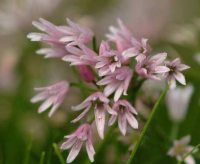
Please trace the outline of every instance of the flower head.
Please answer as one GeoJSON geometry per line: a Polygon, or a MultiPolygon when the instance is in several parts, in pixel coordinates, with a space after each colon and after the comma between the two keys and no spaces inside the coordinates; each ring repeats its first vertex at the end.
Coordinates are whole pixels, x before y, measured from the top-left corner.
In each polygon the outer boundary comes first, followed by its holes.
{"type": "Polygon", "coordinates": [[[135,117],[134,115],[137,115],[137,113],[134,107],[126,100],[117,100],[119,101],[115,102],[112,108],[113,108],[113,110],[117,112],[117,115],[112,115],[109,120],[109,123],[108,123],[110,126],[114,124],[117,118],[118,118],[118,126],[122,134],[124,135],[126,134],[127,126],[127,121],[132,128],[137,129],[138,129],[138,122],[135,117]]]}
{"type": "Polygon", "coordinates": [[[93,106],[95,116],[95,120],[97,128],[98,133],[101,139],[102,138],[103,140],[104,136],[104,132],[105,120],[105,116],[106,112],[110,113],[111,114],[116,114],[116,112],[111,109],[108,104],[109,102],[109,100],[103,93],[99,92],[95,92],[87,98],[80,104],[76,106],[73,106],[72,109],[76,111],[83,110],[83,111],[78,117],[71,121],[74,123],[78,121],[84,117],[89,111],[93,106]]]}
{"type": "Polygon", "coordinates": [[[110,46],[109,46],[108,42],[102,41],[101,46],[100,44],[99,56],[96,57],[97,61],[95,68],[98,69],[99,75],[100,76],[104,76],[108,74],[109,73],[113,73],[117,67],[118,68],[121,67],[123,61],[122,56],[118,51],[111,50],[110,46]]]}
{"type": "Polygon", "coordinates": [[[167,55],[166,53],[160,53],[151,57],[150,56],[146,58],[145,58],[142,60],[138,61],[135,68],[137,73],[141,76],[148,79],[159,80],[161,79],[157,76],[160,74],[163,74],[169,71],[169,68],[165,66],[163,66],[161,65],[165,59],[166,59],[167,55]]]}
{"type": "Polygon", "coordinates": [[[106,85],[106,87],[104,89],[104,93],[107,97],[108,96],[115,92],[114,97],[114,101],[117,101],[120,97],[123,93],[123,95],[127,95],[127,91],[129,86],[129,84],[133,75],[133,71],[128,67],[124,67],[126,66],[116,69],[116,71],[112,73],[110,73],[104,77],[104,78],[97,82],[97,85],[106,85]]]}
{"type": "Polygon", "coordinates": [[[45,87],[39,88],[35,88],[36,91],[39,91],[39,93],[32,98],[31,101],[33,103],[34,103],[45,100],[40,107],[39,106],[38,112],[41,113],[48,109],[51,105],[52,106],[50,111],[49,113],[49,117],[51,117],[55,111],[56,111],[63,101],[67,92],[68,92],[69,88],[69,83],[66,81],[62,81],[55,84],[45,87]]]}
{"type": "Polygon", "coordinates": [[[190,135],[188,135],[184,137],[179,140],[175,140],[172,147],[169,149],[168,154],[169,156],[176,157],[177,160],[180,161],[185,160],[183,161],[187,164],[195,164],[195,162],[192,156],[191,155],[187,156],[184,160],[184,156],[189,152],[193,150],[192,149],[195,147],[189,145],[189,143],[191,139],[190,135]]]}
{"type": "Polygon", "coordinates": [[[165,63],[166,65],[169,69],[169,71],[167,71],[164,75],[165,79],[166,77],[168,81],[171,88],[175,88],[176,86],[176,80],[183,85],[186,85],[185,77],[184,76],[181,72],[185,70],[190,68],[190,67],[184,64],[181,64],[181,62],[179,58],[178,58],[174,59],[174,60],[170,62],[168,61],[165,63]]]}
{"type": "Polygon", "coordinates": [[[88,124],[86,123],[82,125],[73,133],[64,137],[65,139],[65,140],[61,146],[61,149],[64,150],[72,148],[67,158],[67,163],[71,163],[77,156],[78,155],[83,144],[84,143],[85,143],[88,156],[91,162],[95,161],[94,160],[94,156],[95,152],[94,148],[92,144],[92,133],[91,126],[88,124]]]}

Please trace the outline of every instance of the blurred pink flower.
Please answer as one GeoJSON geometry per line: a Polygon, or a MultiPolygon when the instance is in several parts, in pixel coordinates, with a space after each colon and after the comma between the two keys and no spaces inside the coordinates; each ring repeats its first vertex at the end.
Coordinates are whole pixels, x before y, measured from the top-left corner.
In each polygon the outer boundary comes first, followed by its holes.
{"type": "Polygon", "coordinates": [[[125,95],[127,95],[127,91],[129,86],[129,84],[133,75],[133,71],[128,67],[124,66],[123,67],[116,69],[115,72],[111,73],[110,73],[104,77],[104,78],[97,82],[97,85],[103,86],[101,85],[106,85],[106,87],[104,89],[104,94],[107,96],[111,95],[114,91],[115,92],[114,97],[114,101],[116,101],[120,98],[122,94],[125,95]]]}
{"type": "Polygon", "coordinates": [[[119,101],[115,102],[112,108],[113,108],[113,110],[117,112],[117,115],[112,115],[109,120],[109,126],[113,125],[118,117],[118,125],[121,132],[124,136],[126,134],[127,126],[127,121],[132,128],[137,129],[138,129],[138,122],[135,117],[134,115],[137,115],[137,113],[134,107],[126,100],[117,100],[119,101]]]}
{"type": "Polygon", "coordinates": [[[124,24],[120,19],[117,20],[118,24],[118,27],[111,26],[109,27],[110,33],[106,35],[108,39],[116,44],[118,50],[121,52],[128,48],[130,48],[132,45],[131,41],[132,37],[132,33],[124,24]]]}
{"type": "Polygon", "coordinates": [[[91,41],[93,36],[93,32],[89,29],[85,27],[83,27],[75,23],[68,18],[67,19],[68,26],[59,26],[59,31],[61,31],[64,35],[64,36],[60,38],[60,41],[66,44],[74,42],[76,43],[76,42],[78,43],[87,44],[91,41]]]}
{"type": "Polygon", "coordinates": [[[80,75],[82,78],[83,79],[87,82],[91,82],[94,81],[95,77],[92,71],[89,66],[83,65],[78,65],[77,68],[80,74],[80,75]]]}
{"type": "Polygon", "coordinates": [[[67,163],[71,163],[77,156],[78,155],[83,144],[84,142],[85,144],[88,156],[91,162],[95,161],[94,160],[94,156],[95,152],[94,148],[92,144],[92,133],[91,126],[89,124],[85,123],[86,124],[83,124],[73,133],[64,137],[65,139],[65,140],[61,146],[61,149],[64,150],[72,148],[67,158],[67,163]]]}
{"type": "Polygon", "coordinates": [[[39,93],[32,98],[31,101],[33,103],[34,103],[45,100],[40,106],[38,110],[39,113],[41,113],[48,109],[51,105],[52,106],[48,115],[51,117],[61,104],[63,101],[69,89],[69,83],[66,81],[62,81],[60,82],[56,82],[58,83],[45,87],[39,88],[35,88],[36,91],[39,91],[39,93]]]}
{"type": "Polygon", "coordinates": [[[167,56],[167,53],[160,53],[155,55],[150,57],[150,56],[139,61],[137,63],[135,67],[136,72],[141,76],[144,78],[156,80],[160,80],[160,76],[159,78],[158,75],[163,74],[169,71],[169,68],[161,65],[163,63],[167,56]]]}
{"type": "Polygon", "coordinates": [[[118,68],[121,67],[123,61],[122,56],[118,51],[111,50],[110,46],[109,46],[108,42],[102,41],[101,43],[99,52],[99,56],[96,57],[97,61],[95,68],[98,69],[99,76],[104,76],[109,73],[113,73],[117,67],[118,68]]]}
{"type": "Polygon", "coordinates": [[[67,18],[68,26],[57,26],[44,19],[40,18],[39,21],[33,21],[33,25],[43,32],[45,33],[41,33],[33,32],[28,34],[27,37],[32,41],[41,41],[48,44],[52,46],[51,48],[43,48],[37,51],[38,54],[43,54],[46,58],[53,57],[62,57],[68,53],[65,47],[65,46],[69,45],[73,45],[74,46],[80,43],[82,44],[86,44],[90,42],[93,36],[93,34],[90,30],[83,27],[81,27],[77,24],[68,19],[67,18]]]}
{"type": "Polygon", "coordinates": [[[184,76],[181,72],[185,70],[191,68],[187,65],[183,64],[182,65],[180,60],[181,59],[178,58],[174,59],[174,60],[170,62],[168,61],[165,63],[166,65],[169,69],[169,71],[167,71],[164,75],[165,79],[166,77],[170,86],[170,88],[175,88],[176,86],[176,80],[183,85],[186,85],[185,77],[184,76]]]}
{"type": "Polygon", "coordinates": [[[106,111],[111,114],[116,114],[116,112],[111,109],[108,103],[109,103],[109,99],[101,92],[95,92],[87,98],[80,104],[76,106],[73,106],[72,109],[76,111],[83,110],[83,111],[78,117],[71,121],[74,123],[82,119],[89,111],[92,107],[94,108],[95,118],[96,125],[98,133],[101,139],[105,138],[104,137],[104,134],[105,118],[106,111]]]}

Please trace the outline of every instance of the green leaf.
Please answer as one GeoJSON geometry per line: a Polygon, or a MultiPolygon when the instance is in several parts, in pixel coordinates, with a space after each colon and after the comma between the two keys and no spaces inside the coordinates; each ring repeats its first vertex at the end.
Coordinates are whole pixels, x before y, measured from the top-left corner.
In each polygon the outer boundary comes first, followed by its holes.
{"type": "Polygon", "coordinates": [[[149,135],[146,133],[150,132],[150,124],[152,123],[152,119],[153,120],[156,113],[159,108],[159,106],[164,97],[165,96],[168,89],[167,87],[162,93],[159,98],[155,104],[151,113],[141,133],[141,135],[139,139],[134,147],[134,148],[127,163],[128,164],[135,163],[134,160],[135,162],[135,157],[140,147],[145,139],[145,136],[149,135]]]}

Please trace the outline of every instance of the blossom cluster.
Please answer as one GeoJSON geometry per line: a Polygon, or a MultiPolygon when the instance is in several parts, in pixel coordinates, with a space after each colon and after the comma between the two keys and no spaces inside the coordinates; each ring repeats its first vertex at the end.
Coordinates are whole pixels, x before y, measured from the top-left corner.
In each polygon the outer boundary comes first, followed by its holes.
{"type": "MultiPolygon", "coordinates": [[[[118,20],[118,27],[111,26],[105,40],[101,41],[98,50],[90,48],[90,46],[95,37],[93,33],[90,29],[81,26],[68,19],[67,20],[68,25],[61,26],[57,26],[41,18],[37,21],[33,21],[33,25],[41,31],[42,33],[31,32],[27,37],[32,41],[39,41],[48,44],[49,48],[43,48],[38,50],[37,53],[42,55],[46,58],[59,58],[75,67],[80,74],[81,78],[87,83],[93,84],[96,88],[94,92],[90,95],[80,104],[72,107],[73,111],[81,112],[76,118],[71,121],[73,123],[80,122],[82,120],[86,120],[87,116],[93,113],[97,131],[102,140],[104,137],[106,123],[110,126],[114,124],[118,119],[118,125],[120,132],[124,135],[126,135],[127,127],[127,123],[134,129],[138,129],[137,110],[133,107],[133,103],[128,98],[128,92],[130,87],[134,86],[136,82],[141,82],[147,79],[158,80],[165,79],[173,89],[176,85],[176,81],[184,85],[186,84],[184,75],[181,72],[189,68],[186,64],[181,64],[179,57],[172,61],[166,61],[167,53],[163,52],[152,55],[151,49],[146,38],[136,39],[133,34],[121,20],[118,20]],[[106,122],[106,115],[110,115],[108,122],[106,122]]],[[[65,136],[61,149],[71,149],[67,159],[67,164],[73,161],[79,153],[82,146],[85,143],[88,155],[91,162],[93,162],[95,151],[92,142],[93,130],[91,127],[92,122],[86,121],[72,134],[65,136]]],[[[40,113],[51,107],[49,114],[51,117],[64,100],[71,84],[67,81],[62,81],[49,86],[41,88],[35,88],[39,93],[30,100],[34,103],[40,101],[44,101],[37,111],[40,113]]]]}

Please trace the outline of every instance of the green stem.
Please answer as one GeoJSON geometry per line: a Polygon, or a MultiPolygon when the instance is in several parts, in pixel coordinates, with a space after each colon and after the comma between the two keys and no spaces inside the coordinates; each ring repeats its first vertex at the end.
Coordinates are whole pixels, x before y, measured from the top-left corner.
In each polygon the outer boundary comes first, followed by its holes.
{"type": "Polygon", "coordinates": [[[44,164],[45,152],[42,152],[40,158],[40,164],[44,164]]]}
{"type": "Polygon", "coordinates": [[[53,147],[55,151],[55,152],[59,159],[61,164],[65,164],[65,161],[61,153],[59,148],[58,148],[57,144],[53,143],[53,147]]]}
{"type": "Polygon", "coordinates": [[[93,37],[92,42],[93,49],[97,54],[98,52],[97,46],[96,37],[93,37]]]}
{"type": "Polygon", "coordinates": [[[170,136],[170,140],[172,141],[177,138],[178,133],[179,129],[179,123],[174,123],[172,127],[171,133],[170,136]]]}
{"type": "Polygon", "coordinates": [[[186,158],[197,150],[198,150],[198,149],[200,146],[200,144],[199,144],[195,146],[192,150],[185,154],[182,160],[177,162],[177,164],[179,164],[183,163],[186,158]]]}
{"type": "Polygon", "coordinates": [[[168,86],[162,93],[159,98],[157,102],[155,104],[149,117],[146,124],[145,125],[141,133],[141,135],[134,148],[127,163],[127,164],[131,164],[134,157],[144,138],[145,135],[152,120],[157,110],[160,103],[164,97],[168,89],[168,86]]]}

